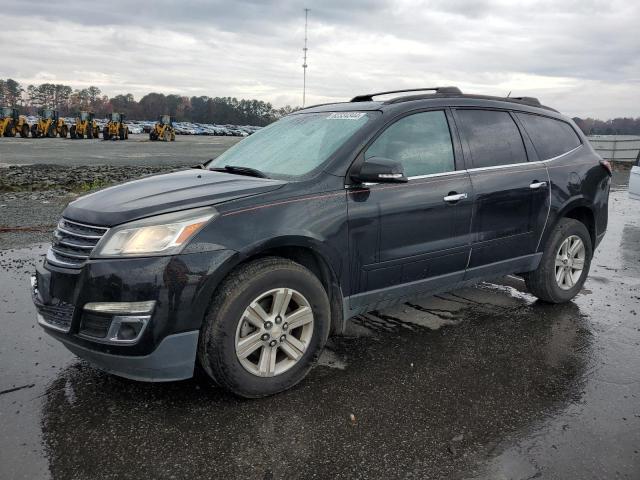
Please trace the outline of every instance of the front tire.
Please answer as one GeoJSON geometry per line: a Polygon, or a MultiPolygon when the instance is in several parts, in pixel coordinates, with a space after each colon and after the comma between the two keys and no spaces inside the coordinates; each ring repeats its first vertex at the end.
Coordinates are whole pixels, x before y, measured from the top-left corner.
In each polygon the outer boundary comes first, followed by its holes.
{"type": "Polygon", "coordinates": [[[548,240],[540,263],[537,269],[524,275],[524,280],[529,291],[541,300],[550,303],[564,303],[573,299],[580,291],[587,278],[593,253],[590,234],[584,224],[571,218],[563,218],[558,223],[548,240]]]}
{"type": "Polygon", "coordinates": [[[318,359],[329,335],[330,311],[328,298],[323,286],[316,276],[306,268],[292,261],[276,257],[266,257],[241,266],[224,281],[216,292],[204,321],[199,341],[198,358],[202,367],[217,384],[241,397],[256,398],[271,395],[291,388],[303,379],[318,359]]]}

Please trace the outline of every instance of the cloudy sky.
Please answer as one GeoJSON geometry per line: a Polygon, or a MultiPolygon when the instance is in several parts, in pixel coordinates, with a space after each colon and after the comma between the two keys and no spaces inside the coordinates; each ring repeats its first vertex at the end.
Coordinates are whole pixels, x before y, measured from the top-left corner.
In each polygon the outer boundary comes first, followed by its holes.
{"type": "Polygon", "coordinates": [[[263,99],[277,106],[301,104],[304,7],[310,7],[307,104],[347,99],[356,94],[379,90],[455,84],[468,93],[532,95],[570,115],[599,117],[640,116],[640,2],[633,0],[552,0],[519,2],[507,0],[278,0],[177,0],[137,1],[111,0],[108,4],[75,0],[59,2],[32,0],[28,2],[6,1],[0,11],[0,45],[0,78],[10,77],[26,84],[48,82],[69,84],[79,89],[94,84],[107,94],[132,93],[138,98],[150,91],[188,95],[231,96],[263,99]]]}

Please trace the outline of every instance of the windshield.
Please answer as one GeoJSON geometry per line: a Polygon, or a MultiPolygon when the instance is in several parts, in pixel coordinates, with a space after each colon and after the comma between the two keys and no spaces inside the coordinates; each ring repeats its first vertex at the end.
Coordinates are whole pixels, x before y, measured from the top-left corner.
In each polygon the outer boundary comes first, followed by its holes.
{"type": "Polygon", "coordinates": [[[119,122],[120,120],[120,114],[118,113],[112,113],[111,120],[114,122],[119,122]]]}
{"type": "Polygon", "coordinates": [[[165,125],[169,125],[170,123],[170,116],[168,115],[163,115],[161,118],[161,123],[165,125]]]}
{"type": "Polygon", "coordinates": [[[3,118],[11,117],[12,115],[12,109],[7,107],[3,107],[5,108],[0,109],[0,116],[3,118]]]}
{"type": "Polygon", "coordinates": [[[210,163],[207,168],[223,168],[227,166],[240,166],[258,170],[269,176],[295,177],[305,175],[321,165],[358,130],[370,119],[370,112],[324,112],[288,116],[256,132],[225,152],[210,163]]]}
{"type": "Polygon", "coordinates": [[[80,118],[83,122],[84,121],[89,119],[89,112],[80,112],[80,118]]]}
{"type": "Polygon", "coordinates": [[[43,110],[42,115],[43,118],[48,119],[53,117],[53,111],[51,110],[43,110]]]}

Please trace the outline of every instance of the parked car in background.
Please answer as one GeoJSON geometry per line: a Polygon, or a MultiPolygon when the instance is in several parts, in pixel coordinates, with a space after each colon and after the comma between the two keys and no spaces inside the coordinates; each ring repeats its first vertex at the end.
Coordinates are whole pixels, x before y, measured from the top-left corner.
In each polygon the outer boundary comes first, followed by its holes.
{"type": "Polygon", "coordinates": [[[631,169],[629,183],[629,197],[635,200],[640,200],[640,152],[634,166],[631,169]]]}
{"type": "Polygon", "coordinates": [[[342,334],[349,317],[415,296],[450,290],[501,275],[521,275],[531,293],[547,303],[568,302],[579,293],[588,274],[594,250],[605,235],[611,171],[571,119],[531,98],[503,98],[462,94],[456,87],[441,87],[426,93],[399,91],[390,100],[377,101],[378,94],[360,95],[348,102],[310,107],[296,112],[246,138],[201,168],[141,179],[78,198],[65,209],[44,263],[37,266],[32,291],[40,325],[70,350],[107,372],[138,380],[163,381],[191,378],[197,361],[217,384],[243,397],[259,397],[280,392],[300,382],[316,362],[330,334],[342,334]]]}

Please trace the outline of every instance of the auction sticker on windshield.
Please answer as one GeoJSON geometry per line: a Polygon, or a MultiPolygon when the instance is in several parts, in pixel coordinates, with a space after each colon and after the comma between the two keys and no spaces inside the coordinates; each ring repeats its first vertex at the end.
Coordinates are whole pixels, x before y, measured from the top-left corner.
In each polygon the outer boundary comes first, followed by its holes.
{"type": "Polygon", "coordinates": [[[361,118],[367,114],[363,112],[335,112],[330,114],[327,118],[328,119],[351,120],[357,120],[361,118]]]}

